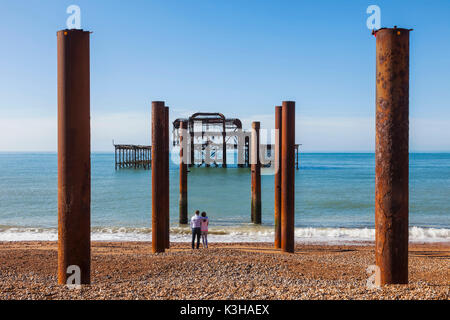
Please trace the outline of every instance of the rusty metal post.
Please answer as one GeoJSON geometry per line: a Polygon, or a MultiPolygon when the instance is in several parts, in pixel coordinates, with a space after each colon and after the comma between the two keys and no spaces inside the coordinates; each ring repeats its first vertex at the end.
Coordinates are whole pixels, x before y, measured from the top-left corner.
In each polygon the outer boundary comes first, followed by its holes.
{"type": "Polygon", "coordinates": [[[251,153],[251,212],[252,222],[256,224],[261,224],[261,166],[259,154],[260,148],[260,122],[252,122],[252,130],[251,153]]]}
{"type": "Polygon", "coordinates": [[[376,263],[380,270],[380,284],[408,284],[408,237],[409,187],[409,36],[410,30],[393,28],[395,29],[381,29],[376,32],[376,138],[375,216],[376,236],[376,263]]]}
{"type": "Polygon", "coordinates": [[[169,169],[170,153],[170,145],[169,140],[170,142],[169,123],[169,108],[167,105],[165,108],[165,149],[166,147],[165,156],[166,156],[165,163],[166,182],[165,187],[166,187],[165,196],[166,209],[165,216],[166,223],[165,226],[165,246],[167,249],[170,248],[170,173],[169,169]]]}
{"type": "Polygon", "coordinates": [[[274,204],[274,215],[275,233],[275,237],[274,244],[275,248],[281,248],[281,152],[281,148],[282,116],[282,106],[275,106],[275,131],[276,129],[275,138],[275,174],[274,181],[275,185],[274,187],[275,191],[274,204]]]}
{"type": "Polygon", "coordinates": [[[187,123],[181,120],[179,131],[180,129],[179,137],[180,141],[179,146],[180,144],[180,184],[179,189],[180,187],[179,210],[179,224],[188,224],[188,200],[187,169],[187,154],[185,154],[187,143],[187,123]]]}
{"type": "Polygon", "coordinates": [[[294,252],[295,242],[294,232],[295,228],[295,150],[295,102],[291,101],[284,101],[282,104],[282,131],[281,164],[281,249],[285,252],[294,252]]]}
{"type": "Polygon", "coordinates": [[[68,275],[66,270],[70,266],[79,266],[81,273],[81,284],[90,284],[90,213],[91,191],[90,140],[90,32],[81,30],[63,30],[57,32],[58,97],[58,284],[66,284],[68,275]]]}
{"type": "Polygon", "coordinates": [[[165,123],[166,114],[164,102],[158,101],[154,101],[152,104],[152,184],[152,247],[153,253],[165,251],[166,242],[165,233],[166,220],[165,216],[167,211],[166,206],[165,195],[167,192],[167,182],[166,177],[167,173],[165,169],[166,155],[166,147],[165,132],[166,128],[165,123]]]}

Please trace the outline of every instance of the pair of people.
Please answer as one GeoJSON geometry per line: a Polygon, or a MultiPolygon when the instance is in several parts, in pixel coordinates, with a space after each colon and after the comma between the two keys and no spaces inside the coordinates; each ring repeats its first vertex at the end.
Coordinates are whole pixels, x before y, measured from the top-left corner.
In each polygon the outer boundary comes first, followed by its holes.
{"type": "Polygon", "coordinates": [[[200,217],[200,212],[201,211],[197,210],[194,215],[191,219],[191,223],[190,224],[192,231],[192,248],[193,250],[195,246],[195,239],[197,239],[197,243],[196,248],[199,249],[200,242],[200,238],[202,238],[203,246],[204,248],[208,248],[207,236],[208,232],[209,219],[206,215],[206,212],[202,212],[201,216],[200,217]]]}

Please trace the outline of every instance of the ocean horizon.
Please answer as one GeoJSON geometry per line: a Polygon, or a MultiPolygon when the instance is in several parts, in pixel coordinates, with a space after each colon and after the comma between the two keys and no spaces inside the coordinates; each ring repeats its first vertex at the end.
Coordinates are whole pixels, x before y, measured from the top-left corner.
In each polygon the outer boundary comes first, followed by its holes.
{"type": "MultiPolygon", "coordinates": [[[[300,153],[300,169],[295,172],[295,241],[300,242],[321,242],[332,243],[373,241],[375,237],[374,217],[375,163],[374,153],[300,153]]],[[[0,152],[0,241],[57,241],[57,154],[53,152],[0,152]]],[[[250,221],[250,169],[230,167],[231,168],[191,168],[188,177],[188,208],[190,217],[196,209],[206,211],[211,221],[209,238],[211,242],[272,242],[274,235],[273,203],[274,199],[274,177],[267,169],[262,176],[262,226],[255,226],[250,221]]],[[[93,152],[91,156],[91,213],[92,241],[151,241],[151,170],[135,169],[114,169],[114,152],[93,152]]],[[[450,208],[448,187],[450,183],[450,153],[410,153],[410,242],[450,242],[450,208]]],[[[191,240],[189,226],[179,226],[178,221],[179,177],[178,172],[178,153],[174,151],[170,164],[170,199],[171,241],[182,242],[191,240]]]]}

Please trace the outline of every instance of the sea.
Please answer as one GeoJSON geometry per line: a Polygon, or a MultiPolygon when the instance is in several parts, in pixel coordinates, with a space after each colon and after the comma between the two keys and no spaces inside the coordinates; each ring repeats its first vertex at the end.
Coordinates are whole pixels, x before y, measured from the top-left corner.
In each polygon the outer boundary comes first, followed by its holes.
{"type": "MultiPolygon", "coordinates": [[[[300,168],[295,173],[295,240],[301,243],[346,243],[374,241],[375,236],[374,223],[375,158],[372,153],[300,153],[300,168]]],[[[191,168],[188,177],[188,201],[189,217],[197,210],[205,211],[210,219],[209,242],[272,242],[274,237],[274,175],[270,169],[263,170],[262,182],[262,225],[253,225],[250,220],[251,177],[249,169],[232,166],[228,168],[191,168]]],[[[0,157],[0,241],[57,241],[57,153],[13,153],[1,152],[0,157]]],[[[151,170],[137,169],[114,169],[114,153],[98,153],[91,154],[91,173],[91,238],[95,241],[151,241],[151,170]]],[[[450,242],[450,153],[411,153],[410,158],[410,191],[409,238],[411,242],[450,242]]],[[[179,224],[179,160],[175,152],[171,155],[170,170],[170,241],[180,242],[190,241],[190,228],[179,224]]]]}

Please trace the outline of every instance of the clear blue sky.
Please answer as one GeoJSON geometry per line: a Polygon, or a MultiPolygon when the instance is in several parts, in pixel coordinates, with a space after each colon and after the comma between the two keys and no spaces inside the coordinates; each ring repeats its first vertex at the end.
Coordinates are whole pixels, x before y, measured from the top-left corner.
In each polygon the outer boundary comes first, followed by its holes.
{"type": "Polygon", "coordinates": [[[251,120],[260,120],[265,128],[273,127],[273,108],[283,100],[295,100],[297,104],[297,143],[303,143],[303,151],[359,151],[370,152],[374,151],[375,40],[366,26],[368,6],[374,4],[380,6],[382,26],[415,28],[411,35],[411,84],[410,89],[411,151],[450,151],[450,0],[417,1],[365,1],[359,0],[337,1],[192,0],[102,1],[73,1],[0,0],[0,38],[2,42],[0,53],[0,150],[35,150],[56,151],[56,113],[57,109],[56,76],[56,31],[66,27],[66,8],[72,4],[81,6],[81,28],[94,32],[91,37],[91,86],[92,150],[111,150],[111,139],[123,143],[150,143],[150,104],[152,100],[164,100],[171,108],[171,119],[197,111],[219,111],[230,117],[240,117],[247,127],[251,120]]]}

